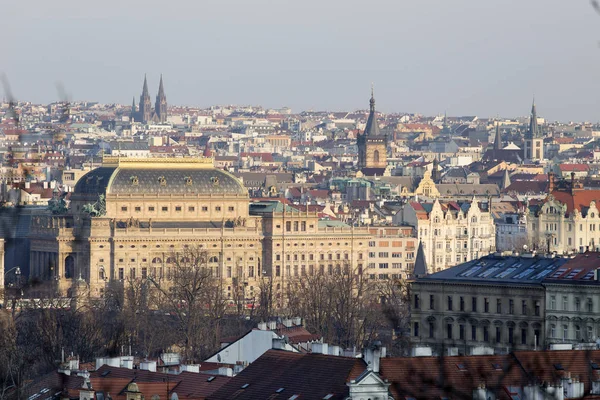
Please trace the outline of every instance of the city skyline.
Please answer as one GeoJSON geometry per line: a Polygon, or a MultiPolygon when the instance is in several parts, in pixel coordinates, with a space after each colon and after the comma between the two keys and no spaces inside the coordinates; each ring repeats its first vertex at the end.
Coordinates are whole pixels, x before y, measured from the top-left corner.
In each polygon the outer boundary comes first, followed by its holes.
{"type": "Polygon", "coordinates": [[[156,85],[162,72],[171,104],[206,106],[213,104],[260,104],[269,109],[288,106],[294,110],[350,110],[363,108],[370,83],[375,82],[378,110],[436,115],[446,112],[450,115],[525,116],[534,95],[538,100],[541,115],[549,120],[598,122],[596,93],[600,87],[597,70],[600,63],[600,19],[588,2],[533,1],[525,4],[515,1],[484,5],[468,0],[447,4],[443,1],[391,3],[382,0],[367,7],[358,2],[317,4],[281,4],[263,0],[249,4],[242,2],[195,4],[181,1],[178,7],[165,9],[154,2],[119,4],[109,1],[103,8],[92,5],[73,7],[76,3],[67,1],[60,10],[40,2],[7,5],[1,20],[9,35],[3,44],[4,68],[16,98],[45,104],[59,99],[54,83],[62,81],[71,99],[127,104],[139,90],[141,77],[147,72],[150,85],[156,85]],[[356,8],[364,8],[356,18],[356,8]]]}

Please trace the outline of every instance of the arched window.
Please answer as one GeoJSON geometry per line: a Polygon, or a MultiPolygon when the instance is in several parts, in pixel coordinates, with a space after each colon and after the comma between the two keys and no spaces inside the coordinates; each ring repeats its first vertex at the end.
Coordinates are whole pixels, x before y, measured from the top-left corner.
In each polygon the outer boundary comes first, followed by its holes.
{"type": "Polygon", "coordinates": [[[212,256],[211,258],[210,256],[209,262],[212,263],[218,263],[219,261],[218,257],[216,256],[212,256]]]}
{"type": "Polygon", "coordinates": [[[69,279],[73,278],[74,274],[75,264],[73,256],[70,255],[65,258],[65,278],[69,279]]]}
{"type": "Polygon", "coordinates": [[[185,264],[190,263],[190,259],[187,257],[182,257],[180,261],[181,261],[181,263],[185,264]]]}
{"type": "Polygon", "coordinates": [[[174,257],[168,257],[166,261],[167,263],[171,264],[175,264],[176,262],[176,258],[174,257]]]}
{"type": "Polygon", "coordinates": [[[156,257],[152,259],[152,263],[155,264],[160,264],[162,263],[162,259],[158,257],[156,257]]]}
{"type": "Polygon", "coordinates": [[[379,162],[380,158],[379,151],[377,150],[375,150],[373,154],[373,160],[375,163],[379,162]]]}

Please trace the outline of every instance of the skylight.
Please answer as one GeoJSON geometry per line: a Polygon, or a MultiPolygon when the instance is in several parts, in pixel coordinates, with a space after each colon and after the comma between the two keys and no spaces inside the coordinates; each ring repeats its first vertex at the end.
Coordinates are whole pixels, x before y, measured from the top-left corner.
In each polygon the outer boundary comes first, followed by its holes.
{"type": "Polygon", "coordinates": [[[576,270],[572,270],[566,277],[566,279],[572,279],[583,270],[581,269],[574,269],[576,270]]]}
{"type": "Polygon", "coordinates": [[[557,278],[566,272],[568,268],[560,268],[550,277],[553,278],[557,278]]]}

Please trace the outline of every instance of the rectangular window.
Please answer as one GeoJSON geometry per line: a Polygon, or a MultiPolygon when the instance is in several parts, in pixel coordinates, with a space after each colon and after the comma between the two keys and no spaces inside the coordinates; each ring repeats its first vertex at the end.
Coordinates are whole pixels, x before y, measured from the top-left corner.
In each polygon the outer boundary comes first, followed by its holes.
{"type": "Polygon", "coordinates": [[[167,212],[168,211],[168,207],[166,206],[164,206],[160,209],[164,212],[167,212]]]}
{"type": "Polygon", "coordinates": [[[291,222],[292,221],[286,221],[286,225],[285,223],[286,228],[286,232],[291,232],[292,227],[291,222]]]}
{"type": "Polygon", "coordinates": [[[509,301],[509,314],[514,314],[514,301],[515,300],[511,299],[509,301]]]}
{"type": "Polygon", "coordinates": [[[489,300],[488,298],[484,298],[484,312],[487,313],[489,312],[489,300]]]}
{"type": "Polygon", "coordinates": [[[299,223],[298,221],[294,221],[294,231],[299,231],[299,223]]]}
{"type": "Polygon", "coordinates": [[[460,296],[460,311],[465,311],[465,307],[464,298],[463,296],[460,296]]]}
{"type": "Polygon", "coordinates": [[[476,297],[472,297],[472,310],[473,312],[477,312],[477,299],[476,297]]]}
{"type": "Polygon", "coordinates": [[[496,326],[495,330],[496,332],[496,343],[500,343],[501,341],[501,328],[500,326],[496,326]]]}
{"type": "Polygon", "coordinates": [[[118,273],[118,279],[120,280],[124,280],[124,270],[123,268],[119,268],[118,273]]]}
{"type": "Polygon", "coordinates": [[[501,314],[502,312],[502,301],[501,299],[497,299],[496,312],[496,313],[501,314]]]}
{"type": "Polygon", "coordinates": [[[413,326],[414,336],[417,337],[419,336],[419,323],[417,322],[415,322],[413,326]]]}
{"type": "Polygon", "coordinates": [[[483,326],[483,340],[484,342],[488,342],[489,340],[489,327],[487,326],[483,326]]]}
{"type": "Polygon", "coordinates": [[[175,209],[176,212],[180,212],[182,211],[182,207],[180,206],[176,206],[175,209]]]}
{"type": "Polygon", "coordinates": [[[147,279],[148,274],[147,271],[148,271],[146,267],[143,267],[142,270],[142,279],[147,279]]]}
{"type": "Polygon", "coordinates": [[[216,206],[215,209],[216,212],[220,212],[221,210],[221,206],[216,206]]]}
{"type": "Polygon", "coordinates": [[[508,340],[509,344],[514,344],[514,327],[509,327],[508,330],[508,340]]]}
{"type": "Polygon", "coordinates": [[[195,212],[195,207],[193,206],[189,206],[188,209],[189,212],[195,212]]]}
{"type": "Polygon", "coordinates": [[[419,296],[420,295],[416,294],[414,296],[414,307],[415,309],[419,309],[420,307],[419,300],[419,296]]]}
{"type": "Polygon", "coordinates": [[[278,264],[276,267],[276,276],[279,276],[277,277],[281,276],[281,268],[278,264]]]}
{"type": "Polygon", "coordinates": [[[525,329],[521,329],[521,343],[522,345],[526,345],[527,343],[527,329],[523,328],[525,329]]]}
{"type": "Polygon", "coordinates": [[[563,339],[566,340],[568,339],[568,325],[563,325],[563,339]]]}
{"type": "Polygon", "coordinates": [[[566,311],[568,310],[568,298],[567,296],[563,296],[563,310],[566,311]]]}
{"type": "Polygon", "coordinates": [[[523,315],[527,315],[527,302],[526,300],[522,300],[522,313],[523,315]]]}
{"type": "Polygon", "coordinates": [[[201,210],[204,212],[207,212],[208,211],[208,207],[206,206],[202,206],[201,210]]]}
{"type": "Polygon", "coordinates": [[[541,301],[538,300],[534,301],[534,312],[535,316],[540,316],[541,309],[540,302],[541,301]]]}
{"type": "Polygon", "coordinates": [[[434,338],[434,334],[435,330],[434,324],[435,323],[431,322],[429,324],[429,338],[434,338]]]}
{"type": "Polygon", "coordinates": [[[471,328],[471,340],[476,341],[477,339],[477,330],[475,325],[472,325],[471,328]]]}
{"type": "Polygon", "coordinates": [[[448,296],[447,299],[448,310],[451,311],[452,311],[453,307],[453,298],[452,296],[448,296]]]}
{"type": "Polygon", "coordinates": [[[137,206],[136,208],[135,206],[135,212],[141,212],[141,207],[137,206]]]}
{"type": "Polygon", "coordinates": [[[122,206],[121,209],[122,212],[125,212],[129,209],[125,206],[122,206]]]}
{"type": "Polygon", "coordinates": [[[434,310],[434,295],[430,295],[429,298],[429,308],[430,310],[434,310]]]}
{"type": "Polygon", "coordinates": [[[550,299],[550,309],[552,310],[556,310],[556,296],[551,296],[550,299]]]}
{"type": "Polygon", "coordinates": [[[452,339],[452,331],[453,325],[449,323],[448,325],[447,323],[447,339],[452,339]]]}
{"type": "Polygon", "coordinates": [[[580,310],[580,300],[577,296],[575,299],[575,311],[579,312],[580,310]]]}
{"type": "Polygon", "coordinates": [[[587,311],[588,313],[592,313],[593,311],[593,303],[592,298],[588,298],[587,301],[587,311]]]}
{"type": "Polygon", "coordinates": [[[228,211],[233,212],[234,211],[234,207],[233,206],[229,206],[228,209],[228,211]]]}
{"type": "Polygon", "coordinates": [[[155,207],[153,206],[149,206],[148,209],[149,212],[153,212],[155,211],[155,207]]]}
{"type": "Polygon", "coordinates": [[[459,327],[459,336],[460,340],[465,340],[465,326],[464,324],[460,324],[459,327]]]}
{"type": "Polygon", "coordinates": [[[306,223],[307,222],[303,221],[301,223],[301,231],[306,231],[306,223]]]}

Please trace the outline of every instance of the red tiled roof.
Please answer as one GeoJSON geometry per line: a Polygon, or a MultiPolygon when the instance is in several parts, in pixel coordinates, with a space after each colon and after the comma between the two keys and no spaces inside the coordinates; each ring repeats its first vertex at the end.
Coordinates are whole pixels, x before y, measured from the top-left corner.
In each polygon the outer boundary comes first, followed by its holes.
{"type": "Polygon", "coordinates": [[[554,190],[551,194],[555,199],[561,203],[566,204],[567,208],[567,213],[570,214],[575,210],[581,211],[589,207],[590,203],[593,201],[600,203],[600,190],[576,190],[571,193],[570,191],[558,190],[554,190]]]}
{"type": "MultiPolygon", "coordinates": [[[[473,390],[483,383],[489,388],[496,388],[504,386],[508,382],[523,382],[524,375],[517,362],[509,355],[502,356],[438,357],[388,358],[381,359],[380,368],[381,375],[391,383],[390,392],[395,399],[413,398],[418,399],[461,398],[472,398],[473,390]]],[[[498,397],[507,399],[508,395],[498,397]]]]}
{"type": "Polygon", "coordinates": [[[575,172],[585,172],[589,171],[590,168],[588,164],[559,164],[559,169],[564,172],[570,172],[568,171],[575,172]]]}

